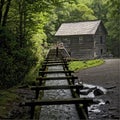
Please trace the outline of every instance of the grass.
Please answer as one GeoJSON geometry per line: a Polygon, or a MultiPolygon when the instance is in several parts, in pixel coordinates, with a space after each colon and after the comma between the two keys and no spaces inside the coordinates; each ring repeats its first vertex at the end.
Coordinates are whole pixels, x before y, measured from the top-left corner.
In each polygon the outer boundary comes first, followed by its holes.
{"type": "Polygon", "coordinates": [[[69,62],[69,69],[75,71],[88,68],[93,67],[100,65],[104,63],[104,60],[100,59],[96,59],[94,60],[80,61],[75,61],[69,62]]]}

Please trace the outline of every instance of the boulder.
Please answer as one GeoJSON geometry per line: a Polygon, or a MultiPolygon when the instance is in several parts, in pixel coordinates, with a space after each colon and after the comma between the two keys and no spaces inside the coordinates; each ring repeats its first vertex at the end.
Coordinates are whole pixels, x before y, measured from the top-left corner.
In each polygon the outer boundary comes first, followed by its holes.
{"type": "Polygon", "coordinates": [[[93,93],[94,93],[95,96],[103,95],[105,93],[103,91],[97,88],[96,88],[93,93]]]}

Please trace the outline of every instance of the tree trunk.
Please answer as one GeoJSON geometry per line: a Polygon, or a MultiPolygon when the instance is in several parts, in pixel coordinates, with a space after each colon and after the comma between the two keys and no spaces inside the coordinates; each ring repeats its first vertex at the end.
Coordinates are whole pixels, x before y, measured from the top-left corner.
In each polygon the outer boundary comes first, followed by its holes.
{"type": "Polygon", "coordinates": [[[25,0],[21,0],[19,3],[19,37],[20,43],[20,47],[24,47],[25,43],[24,37],[25,38],[26,31],[25,26],[26,28],[26,11],[25,4],[25,0]]]}
{"type": "Polygon", "coordinates": [[[19,37],[20,43],[20,47],[22,47],[22,38],[23,34],[22,30],[23,26],[22,28],[23,23],[22,25],[23,18],[22,7],[22,2],[19,2],[19,37]]]}
{"type": "Polygon", "coordinates": [[[2,17],[2,11],[4,4],[4,0],[1,0],[0,5],[0,23],[1,25],[2,17]]]}
{"type": "Polygon", "coordinates": [[[3,17],[2,26],[6,26],[7,18],[10,6],[11,2],[11,0],[7,0],[7,3],[5,11],[3,17]]]}

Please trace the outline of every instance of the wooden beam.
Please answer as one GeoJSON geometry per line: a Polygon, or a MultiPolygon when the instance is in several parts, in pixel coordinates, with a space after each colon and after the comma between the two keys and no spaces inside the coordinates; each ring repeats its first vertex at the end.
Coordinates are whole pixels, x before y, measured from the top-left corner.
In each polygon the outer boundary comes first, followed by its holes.
{"type": "Polygon", "coordinates": [[[44,64],[49,63],[63,63],[63,61],[45,61],[44,64]]]}
{"type": "Polygon", "coordinates": [[[74,71],[39,71],[39,74],[48,74],[61,73],[74,73],[74,71]]]}
{"type": "Polygon", "coordinates": [[[43,61],[48,62],[52,62],[61,61],[59,62],[63,61],[59,58],[60,59],[56,58],[52,59],[53,58],[47,58],[43,61]]]}
{"type": "Polygon", "coordinates": [[[93,99],[91,98],[70,98],[68,99],[53,99],[55,100],[51,99],[43,100],[38,101],[26,102],[20,104],[20,106],[36,106],[39,105],[37,106],[46,105],[54,105],[69,104],[84,104],[90,106],[88,105],[93,104],[93,99]]]}
{"type": "Polygon", "coordinates": [[[73,80],[78,79],[78,77],[70,76],[67,76],[63,77],[37,77],[36,80],[62,80],[73,79],[75,79],[73,80]]]}
{"type": "Polygon", "coordinates": [[[51,64],[42,64],[42,66],[51,66],[64,65],[69,65],[66,63],[53,63],[51,64]]]}
{"type": "Polygon", "coordinates": [[[63,89],[82,89],[83,87],[82,83],[81,85],[66,85],[52,86],[39,86],[31,87],[31,90],[50,90],[63,89]]]}

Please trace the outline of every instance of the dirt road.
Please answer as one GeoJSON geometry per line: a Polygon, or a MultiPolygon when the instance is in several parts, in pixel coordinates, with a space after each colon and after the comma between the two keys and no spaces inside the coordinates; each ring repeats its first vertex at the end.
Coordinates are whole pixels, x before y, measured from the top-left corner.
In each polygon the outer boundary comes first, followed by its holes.
{"type": "Polygon", "coordinates": [[[106,59],[104,64],[93,68],[91,68],[84,70],[79,71],[75,73],[83,83],[91,84],[96,85],[98,85],[103,87],[107,89],[107,94],[98,97],[104,100],[106,104],[105,105],[102,109],[104,114],[105,115],[98,114],[98,117],[96,114],[96,119],[94,117],[94,120],[113,120],[115,119],[119,120],[120,118],[120,59],[106,59]]]}

